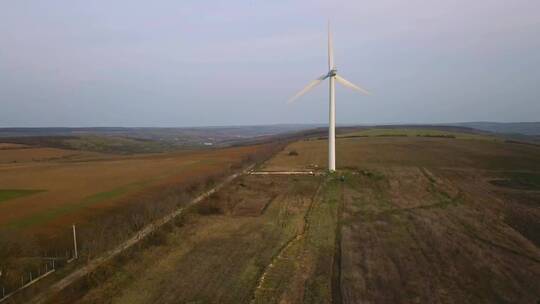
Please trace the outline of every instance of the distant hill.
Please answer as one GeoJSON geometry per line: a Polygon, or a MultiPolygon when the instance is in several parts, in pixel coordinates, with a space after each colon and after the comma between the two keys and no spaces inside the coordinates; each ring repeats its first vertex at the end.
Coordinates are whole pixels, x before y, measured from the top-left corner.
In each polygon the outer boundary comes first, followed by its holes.
{"type": "Polygon", "coordinates": [[[466,127],[475,129],[497,133],[510,134],[518,134],[536,136],[540,135],[540,122],[521,122],[509,123],[487,122],[467,122],[463,123],[452,123],[446,125],[466,127]]]}
{"type": "Polygon", "coordinates": [[[219,147],[224,147],[262,143],[270,140],[294,137],[314,131],[316,125],[269,125],[265,126],[234,126],[212,127],[174,128],[133,128],[111,127],[81,128],[0,128],[0,142],[22,144],[34,146],[49,147],[111,153],[129,154],[134,153],[154,153],[185,149],[219,147]]]}
{"type": "MultiPolygon", "coordinates": [[[[323,137],[328,125],[324,124],[278,124],[274,125],[234,126],[163,128],[109,127],[65,128],[0,128],[0,140],[6,142],[55,147],[91,150],[89,151],[129,153],[133,152],[157,152],[174,150],[180,148],[188,148],[221,147],[256,143],[287,134],[299,134],[308,130],[320,132],[323,137]]],[[[485,122],[465,122],[463,123],[435,124],[356,125],[340,125],[337,131],[338,134],[374,127],[383,128],[435,129],[452,132],[473,133],[498,133],[510,140],[540,143],[540,122],[525,122],[507,123],[485,122]]]]}
{"type": "Polygon", "coordinates": [[[200,127],[180,127],[176,128],[154,127],[83,127],[79,128],[63,127],[46,127],[42,128],[38,127],[20,128],[0,128],[0,137],[50,136],[70,136],[93,135],[119,136],[134,137],[142,139],[152,139],[165,140],[178,137],[185,136],[205,138],[211,137],[222,138],[246,138],[279,134],[298,131],[315,128],[322,125],[296,124],[276,124],[277,125],[241,126],[222,126],[200,127]]]}

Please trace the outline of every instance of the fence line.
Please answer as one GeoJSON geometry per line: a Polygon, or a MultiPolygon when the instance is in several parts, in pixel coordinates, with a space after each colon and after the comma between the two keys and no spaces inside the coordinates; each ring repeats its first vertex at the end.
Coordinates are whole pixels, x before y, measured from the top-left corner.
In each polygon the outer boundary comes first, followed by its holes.
{"type": "Polygon", "coordinates": [[[24,273],[21,277],[21,286],[12,291],[7,294],[5,292],[5,286],[2,286],[1,291],[0,303],[6,300],[11,297],[15,294],[23,290],[39,281],[49,275],[56,271],[55,262],[57,260],[65,260],[67,264],[77,259],[77,247],[75,231],[75,225],[73,225],[74,251],[66,250],[66,257],[41,257],[41,259],[46,260],[50,260],[52,265],[52,269],[48,269],[49,262],[45,262],[45,272],[41,275],[41,267],[38,266],[37,277],[33,277],[32,271],[29,272],[29,281],[25,283],[24,273]]]}
{"type": "Polygon", "coordinates": [[[40,268],[38,268],[38,276],[34,278],[33,276],[32,278],[32,272],[29,273],[29,277],[30,279],[29,281],[25,283],[24,276],[25,275],[21,276],[21,286],[18,288],[12,291],[7,294],[5,292],[5,287],[2,287],[2,297],[0,297],[0,303],[8,299],[17,293],[34,284],[44,278],[48,276],[56,271],[55,264],[54,260],[52,260],[52,267],[49,271],[48,267],[49,263],[45,263],[45,271],[42,275],[41,272],[40,268]]]}

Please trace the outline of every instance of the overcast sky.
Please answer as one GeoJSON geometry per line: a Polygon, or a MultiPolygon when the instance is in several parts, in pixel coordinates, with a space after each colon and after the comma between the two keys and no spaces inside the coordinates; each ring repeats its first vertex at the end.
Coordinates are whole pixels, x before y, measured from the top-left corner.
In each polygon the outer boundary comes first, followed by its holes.
{"type": "Polygon", "coordinates": [[[337,92],[337,123],[422,123],[480,121],[540,121],[540,0],[469,0],[285,1],[281,0],[221,1],[40,1],[0,1],[0,126],[187,126],[292,123],[326,123],[328,113],[328,87],[327,82],[292,104],[285,103],[291,95],[327,70],[326,29],[328,17],[332,21],[336,64],[340,75],[374,92],[373,96],[365,97],[338,85],[337,92]]]}

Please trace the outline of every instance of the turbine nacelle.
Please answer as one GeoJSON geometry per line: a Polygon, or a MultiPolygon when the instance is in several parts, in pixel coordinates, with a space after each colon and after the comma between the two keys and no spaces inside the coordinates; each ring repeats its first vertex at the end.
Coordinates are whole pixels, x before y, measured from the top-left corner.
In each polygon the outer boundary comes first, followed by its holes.
{"type": "Polygon", "coordinates": [[[295,95],[289,99],[289,102],[292,102],[311,90],[318,85],[324,80],[328,78],[333,77],[337,82],[346,87],[357,91],[365,95],[371,95],[370,92],[352,83],[341,76],[337,74],[337,68],[333,68],[327,73],[322,75],[316,79],[312,81],[305,87],[295,95]]]}
{"type": "Polygon", "coordinates": [[[333,77],[337,75],[337,70],[338,69],[335,68],[331,69],[328,73],[327,77],[333,77]]]}

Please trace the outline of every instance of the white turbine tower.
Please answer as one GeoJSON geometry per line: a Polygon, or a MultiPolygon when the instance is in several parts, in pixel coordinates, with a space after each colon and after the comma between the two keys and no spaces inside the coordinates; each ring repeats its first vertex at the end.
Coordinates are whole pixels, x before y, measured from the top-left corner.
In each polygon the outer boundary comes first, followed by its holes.
{"type": "Polygon", "coordinates": [[[328,65],[329,71],[310,83],[290,99],[289,102],[292,102],[312,89],[329,77],[329,122],[328,139],[329,147],[328,145],[329,152],[328,157],[328,171],[335,171],[335,79],[344,86],[358,91],[369,96],[370,93],[366,90],[361,88],[345,79],[337,74],[337,70],[334,63],[333,56],[333,49],[332,36],[330,30],[330,23],[328,26],[328,65]]]}

